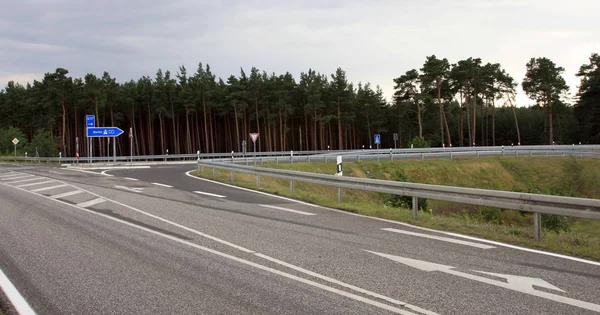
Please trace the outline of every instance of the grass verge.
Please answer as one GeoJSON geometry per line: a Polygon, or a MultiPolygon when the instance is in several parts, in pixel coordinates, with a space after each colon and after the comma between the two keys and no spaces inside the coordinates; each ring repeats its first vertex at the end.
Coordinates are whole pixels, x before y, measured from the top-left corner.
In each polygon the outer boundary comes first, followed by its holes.
{"type": "MultiPolygon", "coordinates": [[[[261,177],[258,188],[254,175],[235,173],[235,181],[231,183],[231,173],[217,170],[213,179],[211,168],[205,168],[203,173],[199,171],[192,172],[193,175],[292,198],[310,203],[370,216],[404,222],[427,228],[464,234],[507,243],[600,261],[600,221],[569,218],[570,227],[569,231],[556,232],[545,230],[541,242],[533,240],[533,221],[531,215],[512,210],[488,209],[476,209],[470,206],[430,200],[427,209],[419,212],[418,218],[412,218],[410,210],[391,206],[385,202],[385,195],[348,189],[343,190],[343,202],[337,202],[337,188],[333,187],[296,182],[291,194],[289,180],[261,177]]],[[[575,167],[572,160],[567,158],[530,159],[525,158],[520,161],[514,158],[475,159],[384,162],[380,163],[370,162],[344,163],[344,176],[389,179],[394,172],[400,169],[410,175],[411,181],[436,184],[504,190],[531,191],[541,193],[568,191],[566,195],[573,195],[590,198],[598,198],[600,183],[597,176],[600,172],[600,162],[591,160],[577,160],[575,167]],[[564,172],[572,172],[578,168],[579,175],[566,178],[564,172]]],[[[332,173],[335,169],[335,163],[297,163],[284,165],[268,164],[264,166],[318,173],[332,173]]]]}

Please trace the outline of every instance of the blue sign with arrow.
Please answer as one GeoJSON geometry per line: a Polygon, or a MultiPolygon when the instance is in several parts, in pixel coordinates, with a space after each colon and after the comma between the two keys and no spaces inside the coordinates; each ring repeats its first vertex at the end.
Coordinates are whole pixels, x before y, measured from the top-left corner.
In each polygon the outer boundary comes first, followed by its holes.
{"type": "Polygon", "coordinates": [[[87,130],[87,137],[116,137],[124,133],[124,131],[117,127],[88,127],[87,130]]]}
{"type": "Polygon", "coordinates": [[[374,143],[377,145],[381,144],[380,143],[380,134],[374,134],[374,143]]]}
{"type": "Polygon", "coordinates": [[[95,127],[95,115],[87,115],[86,118],[86,127],[95,127]]]}

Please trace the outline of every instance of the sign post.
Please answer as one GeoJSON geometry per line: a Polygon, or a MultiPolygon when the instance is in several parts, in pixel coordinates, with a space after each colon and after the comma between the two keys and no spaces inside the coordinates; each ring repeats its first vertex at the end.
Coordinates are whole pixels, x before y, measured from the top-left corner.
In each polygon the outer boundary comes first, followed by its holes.
{"type": "Polygon", "coordinates": [[[398,133],[394,133],[393,135],[394,145],[394,149],[397,149],[397,143],[399,138],[398,137],[398,133]]]}
{"type": "Polygon", "coordinates": [[[77,163],[79,163],[79,137],[76,137],[76,155],[77,163]]]}
{"type": "MultiPolygon", "coordinates": [[[[119,136],[125,132],[117,127],[87,127],[87,137],[89,138],[100,137],[104,137],[115,138],[119,136]]],[[[116,162],[116,139],[113,139],[113,162],[116,162]]]]}
{"type": "Polygon", "coordinates": [[[133,162],[133,132],[132,127],[130,127],[129,132],[130,148],[130,154],[131,162],[133,162]]]}
{"type": "Polygon", "coordinates": [[[379,149],[380,141],[380,134],[374,134],[374,144],[378,145],[377,146],[377,149],[379,149]]]}
{"type": "Polygon", "coordinates": [[[256,142],[259,136],[259,133],[250,133],[250,136],[253,142],[254,148],[254,162],[256,166],[256,142]]]}
{"type": "MultiPolygon", "coordinates": [[[[95,126],[95,115],[86,115],[86,133],[88,132],[87,129],[96,127],[95,126]]],[[[92,163],[93,155],[93,139],[88,136],[88,149],[89,163],[92,163]]]]}
{"type": "Polygon", "coordinates": [[[17,152],[17,145],[19,142],[20,141],[16,138],[15,137],[12,141],[12,142],[14,145],[14,150],[15,160],[16,162],[17,152]]]}

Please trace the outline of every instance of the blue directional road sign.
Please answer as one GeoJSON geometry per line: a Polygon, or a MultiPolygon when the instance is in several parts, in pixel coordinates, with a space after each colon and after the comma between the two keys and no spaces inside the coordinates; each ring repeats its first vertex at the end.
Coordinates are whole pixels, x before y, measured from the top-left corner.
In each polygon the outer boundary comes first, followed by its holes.
{"type": "Polygon", "coordinates": [[[124,133],[124,131],[117,127],[90,127],[88,128],[87,129],[87,137],[116,137],[124,133]]]}
{"type": "Polygon", "coordinates": [[[380,134],[374,134],[374,143],[377,145],[381,144],[380,143],[380,134]]]}
{"type": "Polygon", "coordinates": [[[86,127],[95,127],[95,115],[86,115],[86,127]]]}

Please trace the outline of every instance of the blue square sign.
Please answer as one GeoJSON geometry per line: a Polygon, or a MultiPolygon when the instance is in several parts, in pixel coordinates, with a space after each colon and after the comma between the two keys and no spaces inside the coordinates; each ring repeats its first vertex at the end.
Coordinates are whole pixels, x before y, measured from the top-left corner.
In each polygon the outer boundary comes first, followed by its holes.
{"type": "Polygon", "coordinates": [[[95,115],[86,115],[86,127],[95,127],[95,115]]]}
{"type": "Polygon", "coordinates": [[[380,134],[374,134],[374,143],[377,145],[381,144],[380,143],[380,134]]]}

